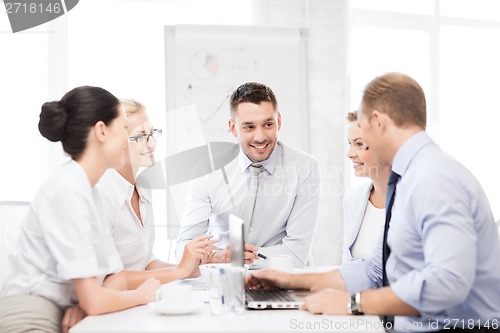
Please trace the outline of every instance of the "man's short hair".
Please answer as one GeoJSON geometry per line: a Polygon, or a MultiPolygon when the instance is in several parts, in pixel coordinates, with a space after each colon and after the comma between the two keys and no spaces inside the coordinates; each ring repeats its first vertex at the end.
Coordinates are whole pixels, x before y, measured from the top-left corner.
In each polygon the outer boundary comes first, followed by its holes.
{"type": "Polygon", "coordinates": [[[238,87],[232,94],[230,98],[230,105],[231,117],[233,117],[235,112],[236,112],[239,104],[247,102],[256,104],[258,105],[263,102],[268,102],[272,103],[274,110],[277,111],[278,107],[277,101],[275,96],[272,90],[267,86],[263,84],[255,82],[248,82],[238,87]]]}
{"type": "Polygon", "coordinates": [[[370,120],[372,114],[371,111],[375,109],[388,115],[394,122],[397,126],[402,127],[406,125],[416,125],[424,129],[426,128],[426,102],[425,95],[422,88],[414,79],[407,75],[400,73],[392,72],[377,77],[367,84],[363,93],[362,103],[363,109],[370,120]]]}

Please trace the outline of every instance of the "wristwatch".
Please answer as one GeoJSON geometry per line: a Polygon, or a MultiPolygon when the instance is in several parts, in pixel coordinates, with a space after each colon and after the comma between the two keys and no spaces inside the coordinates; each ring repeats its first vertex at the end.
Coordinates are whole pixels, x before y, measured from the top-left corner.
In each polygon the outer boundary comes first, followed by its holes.
{"type": "Polygon", "coordinates": [[[360,292],[358,292],[354,294],[351,294],[348,300],[348,310],[350,314],[355,315],[362,315],[364,314],[361,309],[360,300],[360,292]]]}

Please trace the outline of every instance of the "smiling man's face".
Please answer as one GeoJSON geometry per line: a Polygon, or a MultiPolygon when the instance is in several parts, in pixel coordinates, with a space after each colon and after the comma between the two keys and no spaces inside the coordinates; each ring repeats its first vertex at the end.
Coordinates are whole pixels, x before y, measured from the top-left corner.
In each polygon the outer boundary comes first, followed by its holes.
{"type": "Polygon", "coordinates": [[[263,102],[256,104],[248,102],[244,102],[239,104],[233,116],[229,121],[229,128],[233,135],[238,139],[240,147],[249,159],[254,162],[260,162],[268,159],[277,144],[279,131],[281,126],[281,116],[274,108],[271,102],[263,102]]]}

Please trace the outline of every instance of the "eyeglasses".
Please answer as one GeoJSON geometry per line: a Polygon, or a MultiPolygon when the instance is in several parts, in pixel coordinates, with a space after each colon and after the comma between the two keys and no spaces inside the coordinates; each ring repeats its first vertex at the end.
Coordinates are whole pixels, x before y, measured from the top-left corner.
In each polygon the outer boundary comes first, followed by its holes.
{"type": "Polygon", "coordinates": [[[149,140],[151,137],[155,139],[156,141],[162,134],[162,130],[160,129],[151,129],[151,131],[148,135],[148,133],[141,133],[134,136],[129,137],[129,141],[132,142],[138,143],[143,141],[143,140],[146,136],[146,141],[149,142],[149,140]]]}

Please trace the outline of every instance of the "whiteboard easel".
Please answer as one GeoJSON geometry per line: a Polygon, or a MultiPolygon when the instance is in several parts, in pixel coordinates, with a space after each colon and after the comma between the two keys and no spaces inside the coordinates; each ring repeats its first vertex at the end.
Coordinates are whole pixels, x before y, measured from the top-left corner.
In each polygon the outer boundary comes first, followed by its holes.
{"type": "Polygon", "coordinates": [[[241,84],[251,81],[265,83],[275,92],[282,117],[282,128],[279,135],[280,140],[299,149],[309,152],[308,113],[308,87],[307,82],[306,35],[305,30],[298,27],[228,26],[185,25],[165,26],[166,92],[167,112],[191,105],[196,107],[203,134],[207,141],[225,141],[236,142],[228,130],[227,121],[229,117],[229,95],[241,84]]]}
{"type": "MultiPolygon", "coordinates": [[[[167,122],[165,133],[167,157],[175,156],[211,142],[237,142],[228,129],[228,121],[230,117],[229,98],[232,92],[243,83],[252,81],[266,84],[274,91],[282,118],[282,125],[279,135],[279,140],[309,153],[309,141],[308,90],[306,46],[306,30],[297,27],[177,25],[165,27],[165,59],[167,122]]],[[[179,229],[188,188],[187,183],[171,185],[166,178],[168,195],[167,202],[167,219],[169,239],[175,238],[179,229]]]]}

